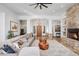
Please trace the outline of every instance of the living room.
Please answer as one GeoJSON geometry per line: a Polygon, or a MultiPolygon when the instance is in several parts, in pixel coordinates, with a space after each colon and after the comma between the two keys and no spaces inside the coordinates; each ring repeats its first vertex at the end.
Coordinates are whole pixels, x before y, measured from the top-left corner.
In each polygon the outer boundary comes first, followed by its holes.
{"type": "Polygon", "coordinates": [[[29,56],[27,55],[34,56],[66,56],[64,55],[69,56],[75,56],[79,55],[79,46],[78,42],[79,38],[79,22],[78,24],[79,18],[79,4],[75,3],[0,3],[0,20],[1,18],[0,26],[1,30],[0,28],[0,56],[29,56]],[[10,49],[12,50],[9,50],[10,49]]]}

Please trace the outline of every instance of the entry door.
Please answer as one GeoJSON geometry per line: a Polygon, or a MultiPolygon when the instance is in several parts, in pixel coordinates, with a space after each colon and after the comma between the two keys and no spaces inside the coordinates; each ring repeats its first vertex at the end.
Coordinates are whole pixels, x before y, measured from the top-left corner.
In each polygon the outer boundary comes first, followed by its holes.
{"type": "Polygon", "coordinates": [[[43,26],[39,25],[37,27],[37,37],[41,37],[42,35],[42,27],[43,26]]]}

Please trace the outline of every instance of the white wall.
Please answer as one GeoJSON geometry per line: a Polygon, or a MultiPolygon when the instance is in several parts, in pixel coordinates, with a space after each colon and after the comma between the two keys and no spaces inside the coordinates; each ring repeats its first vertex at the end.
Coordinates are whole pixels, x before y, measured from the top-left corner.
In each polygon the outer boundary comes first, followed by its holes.
{"type": "MultiPolygon", "coordinates": [[[[0,6],[0,12],[6,13],[5,14],[4,16],[5,20],[5,39],[7,39],[8,32],[10,29],[10,21],[13,21],[18,23],[19,24],[19,21],[17,19],[16,14],[5,7],[1,5],[0,6]]],[[[15,32],[15,35],[18,35],[20,33],[19,28],[19,26],[18,27],[18,32],[15,32]]],[[[1,19],[0,19],[1,22],[3,20],[1,19]]],[[[0,26],[0,28],[1,28],[1,27],[0,26]]]]}
{"type": "Polygon", "coordinates": [[[5,41],[5,17],[4,19],[5,13],[0,13],[0,45],[1,47],[1,43],[5,41]]]}

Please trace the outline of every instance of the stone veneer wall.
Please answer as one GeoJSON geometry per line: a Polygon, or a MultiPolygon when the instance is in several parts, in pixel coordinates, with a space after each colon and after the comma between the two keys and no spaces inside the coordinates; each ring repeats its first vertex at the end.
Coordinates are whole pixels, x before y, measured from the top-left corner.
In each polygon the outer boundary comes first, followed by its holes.
{"type": "Polygon", "coordinates": [[[66,16],[67,21],[66,19],[67,24],[67,28],[79,28],[79,4],[76,4],[74,5],[67,10],[67,15],[66,13],[67,18],[66,16]]]}

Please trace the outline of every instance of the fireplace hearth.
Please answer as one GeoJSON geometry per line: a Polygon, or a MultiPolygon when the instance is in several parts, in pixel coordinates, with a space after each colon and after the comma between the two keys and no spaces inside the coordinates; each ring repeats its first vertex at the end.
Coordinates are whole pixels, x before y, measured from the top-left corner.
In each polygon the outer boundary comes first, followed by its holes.
{"type": "Polygon", "coordinates": [[[68,32],[67,37],[70,38],[77,40],[79,40],[79,28],[72,28],[68,29],[68,32]]]}

